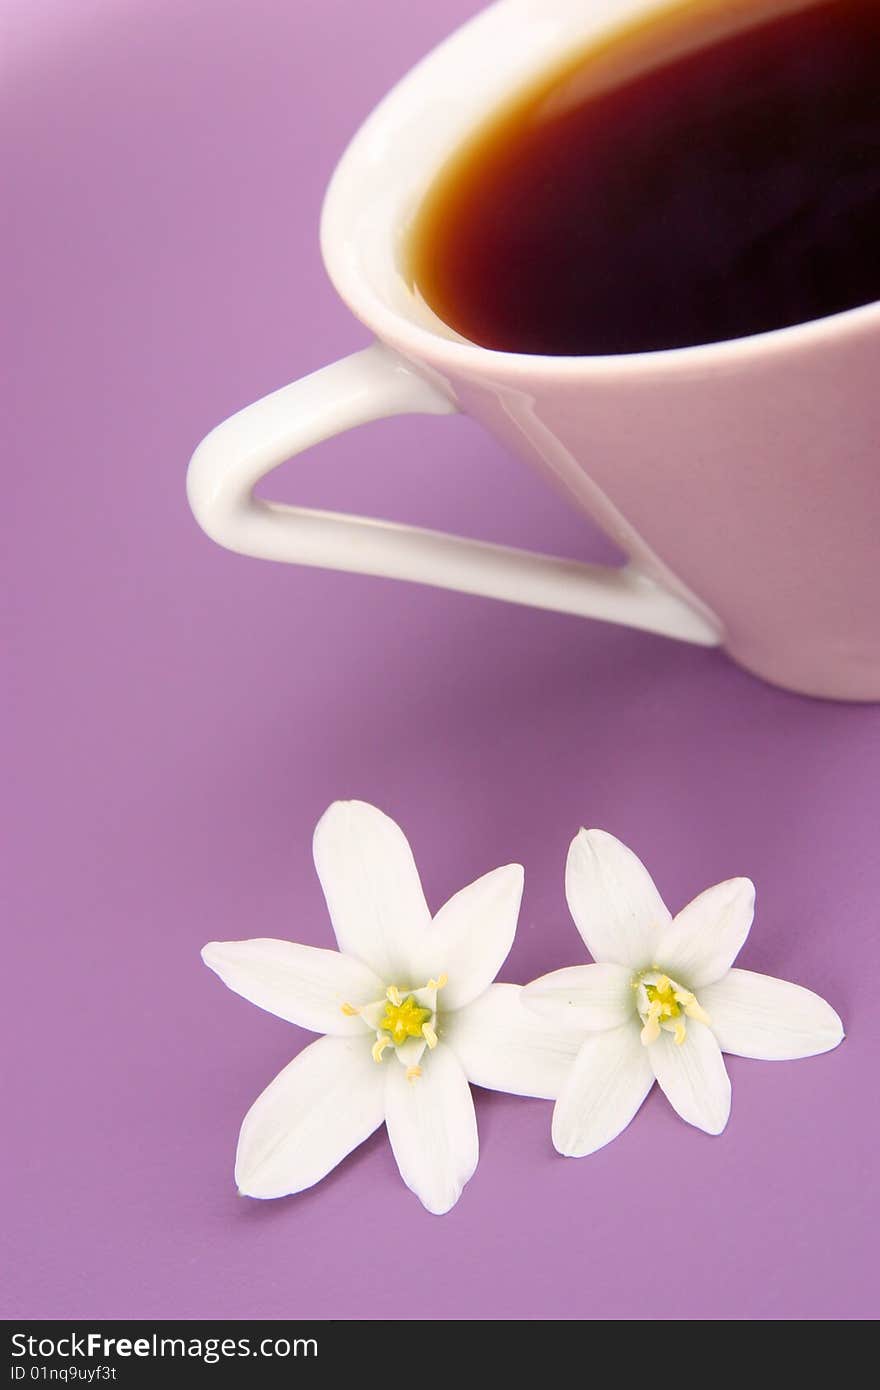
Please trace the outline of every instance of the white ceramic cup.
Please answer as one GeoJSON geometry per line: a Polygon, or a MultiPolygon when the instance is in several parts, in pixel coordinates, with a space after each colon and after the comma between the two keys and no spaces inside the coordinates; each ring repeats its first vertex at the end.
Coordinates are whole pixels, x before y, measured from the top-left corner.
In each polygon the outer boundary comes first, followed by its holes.
{"type": "MultiPolygon", "coordinates": [[[[670,8],[669,0],[499,0],[431,53],[381,102],[351,143],[330,182],[321,219],[322,249],[328,272],[341,297],[376,336],[375,344],[272,394],[222,423],[198,446],[188,469],[188,496],[197,521],[216,542],[249,556],[403,579],[618,622],[704,645],[723,645],[734,660],[766,679],[807,694],[855,700],[880,700],[880,303],[801,325],[708,346],[608,357],[550,357],[489,351],[456,335],[414,294],[402,270],[402,250],[411,218],[441,165],[476,125],[513,93],[565,56],[650,13],[670,8]],[[319,441],[376,418],[404,413],[441,414],[465,410],[536,466],[612,536],[630,559],[622,569],[588,565],[381,521],[281,505],[253,497],[254,486],[273,468],[319,441]]],[[[795,10],[817,0],[724,0],[724,12],[741,24],[761,5],[795,10]]]]}

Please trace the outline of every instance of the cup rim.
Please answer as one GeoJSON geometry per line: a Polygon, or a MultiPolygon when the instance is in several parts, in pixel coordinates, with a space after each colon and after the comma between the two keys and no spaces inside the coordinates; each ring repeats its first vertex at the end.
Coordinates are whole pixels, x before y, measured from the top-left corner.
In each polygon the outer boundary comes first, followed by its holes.
{"type": "MultiPolygon", "coordinates": [[[[510,352],[486,347],[457,335],[448,336],[390,306],[361,271],[346,237],[347,219],[342,215],[348,187],[357,177],[371,151],[392,141],[419,89],[466,44],[485,42],[493,27],[515,19],[521,24],[540,11],[527,0],[498,0],[459,27],[418,61],[365,118],[340,158],[328,184],[321,211],[320,234],[323,262],[336,291],[355,315],[383,341],[410,357],[426,360],[436,367],[462,377],[479,371],[507,377],[581,377],[587,374],[676,372],[708,367],[740,366],[746,359],[806,350],[843,333],[859,334],[880,326],[880,300],[756,334],[700,344],[618,354],[554,355],[510,352]]],[[[677,0],[616,0],[626,11],[675,9],[677,0]]],[[[620,19],[599,25],[598,32],[612,34],[620,19]]],[[[556,0],[555,10],[565,9],[566,0],[556,0]]]]}

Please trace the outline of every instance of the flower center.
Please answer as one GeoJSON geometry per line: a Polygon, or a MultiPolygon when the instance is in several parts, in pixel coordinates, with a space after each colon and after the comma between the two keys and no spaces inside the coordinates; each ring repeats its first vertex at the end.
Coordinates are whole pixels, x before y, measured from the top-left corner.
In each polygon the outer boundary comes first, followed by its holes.
{"type": "Polygon", "coordinates": [[[396,997],[401,1002],[394,1002],[390,996],[385,1005],[384,1017],[380,1020],[379,1031],[389,1035],[393,1043],[398,1046],[405,1042],[408,1037],[422,1037],[424,1023],[431,1018],[431,1010],[418,1005],[413,994],[403,998],[397,992],[396,997]]]}
{"type": "Polygon", "coordinates": [[[348,1003],[342,1004],[342,1012],[351,1017],[358,1016],[375,1035],[372,1051],[373,1061],[381,1063],[386,1050],[393,1049],[399,1062],[405,1066],[407,1079],[414,1082],[421,1075],[420,1060],[425,1048],[432,1049],[437,1046],[437,993],[448,981],[444,973],[437,979],[429,979],[424,986],[407,991],[393,984],[387,987],[384,998],[357,1008],[348,1003]]]}
{"type": "Polygon", "coordinates": [[[708,1016],[699,1004],[694,994],[654,967],[642,973],[633,983],[636,989],[638,1013],[642,1021],[641,1040],[644,1045],[649,1045],[659,1038],[661,1031],[672,1032],[676,1045],[682,1045],[686,1037],[686,1019],[692,1018],[704,1023],[710,1022],[708,1016]]]}

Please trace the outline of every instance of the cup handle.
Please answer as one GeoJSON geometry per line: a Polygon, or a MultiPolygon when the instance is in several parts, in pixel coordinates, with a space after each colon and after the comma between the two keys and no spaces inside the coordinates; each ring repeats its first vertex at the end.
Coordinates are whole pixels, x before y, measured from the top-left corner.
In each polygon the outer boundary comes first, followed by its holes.
{"type": "Polygon", "coordinates": [[[361,517],[290,506],[255,498],[253,488],[272,469],[318,442],[375,419],[407,413],[450,414],[457,410],[453,402],[387,347],[377,342],[265,397],[222,422],[199,444],[188,467],[187,490],[191,508],[202,529],[223,547],[254,557],[419,582],[457,591],[624,624],[706,646],[718,645],[720,633],[711,621],[630,564],[616,568],[581,563],[509,547],[470,540],[435,531],[361,517]]]}

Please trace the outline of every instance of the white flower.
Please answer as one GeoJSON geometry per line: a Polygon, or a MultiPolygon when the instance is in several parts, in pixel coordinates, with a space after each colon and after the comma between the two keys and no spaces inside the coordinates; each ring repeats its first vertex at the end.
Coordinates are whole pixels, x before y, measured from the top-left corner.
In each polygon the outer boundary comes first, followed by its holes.
{"type": "Polygon", "coordinates": [[[523,885],[523,869],[517,864],[496,869],[454,895],[431,920],[409,844],[394,821],[366,803],[333,803],[316,828],[312,850],[339,948],[338,952],[269,939],[208,944],[201,956],[232,990],[285,1020],[326,1035],[305,1048],[259,1096],[242,1123],[234,1174],[241,1193],[272,1199],[313,1186],[385,1121],[401,1175],[429,1211],[439,1214],[451,1209],[478,1163],[478,1136],[469,1081],[493,1089],[554,1098],[578,1046],[522,1007],[520,986],[491,983],[513,944],[523,885]]]}
{"type": "Polygon", "coordinates": [[[748,878],[730,879],[701,893],[673,919],[641,861],[626,846],[602,830],[581,830],[570,847],[566,871],[566,896],[574,921],[596,964],[569,967],[544,976],[525,987],[522,1000],[549,1024],[554,1019],[567,1040],[574,1032],[581,1046],[555,1103],[552,1130],[554,1146],[565,1156],[583,1157],[610,1142],[629,1124],[656,1080],[681,1118],[712,1135],[724,1130],[730,1111],[730,1085],[721,1051],[752,1058],[778,1060],[816,1055],[836,1047],[844,1037],[840,1018],[822,998],[795,984],[731,967],[752,925],[755,891],[748,878]]]}

